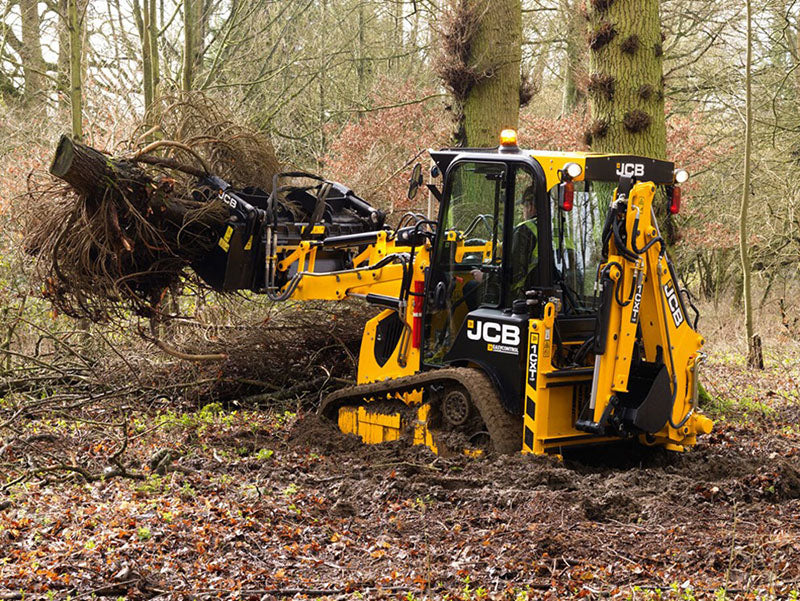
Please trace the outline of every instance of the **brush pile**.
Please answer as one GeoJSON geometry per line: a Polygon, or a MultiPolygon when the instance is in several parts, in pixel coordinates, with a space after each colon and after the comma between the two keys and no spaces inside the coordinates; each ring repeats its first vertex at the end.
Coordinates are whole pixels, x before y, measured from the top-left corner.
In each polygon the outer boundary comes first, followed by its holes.
{"type": "Polygon", "coordinates": [[[25,249],[38,257],[37,267],[44,284],[44,293],[58,311],[73,317],[105,322],[133,313],[147,317],[158,316],[164,293],[190,275],[185,268],[208,252],[219,239],[218,229],[228,214],[203,179],[213,174],[233,185],[258,187],[269,192],[272,176],[280,169],[268,139],[233,123],[205,98],[180,99],[162,106],[160,114],[148,116],[147,122],[160,124],[145,130],[113,157],[62,135],[49,171],[56,179],[30,189],[25,241],[25,249]]]}

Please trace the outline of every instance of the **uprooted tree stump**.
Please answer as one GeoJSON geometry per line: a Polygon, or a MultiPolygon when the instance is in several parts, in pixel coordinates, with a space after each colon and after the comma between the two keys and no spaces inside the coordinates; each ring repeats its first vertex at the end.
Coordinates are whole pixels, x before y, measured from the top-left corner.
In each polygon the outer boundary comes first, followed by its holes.
{"type": "MultiPolygon", "coordinates": [[[[129,158],[112,157],[66,136],[61,136],[49,172],[68,184],[69,188],[51,189],[41,196],[48,210],[37,211],[26,237],[26,250],[37,255],[45,273],[45,293],[59,310],[71,316],[104,321],[117,312],[131,309],[138,314],[152,316],[167,289],[182,277],[186,266],[206,255],[216,242],[228,213],[200,178],[208,174],[206,169],[180,163],[175,159],[142,152],[129,158]],[[145,170],[142,163],[152,166],[145,170]]],[[[193,154],[192,149],[165,140],[157,146],[177,146],[193,154]]]]}
{"type": "Polygon", "coordinates": [[[128,162],[112,159],[107,155],[89,146],[76,142],[66,135],[62,135],[57,146],[49,171],[53,175],[68,183],[80,194],[90,197],[102,196],[109,185],[115,185],[123,182],[127,185],[145,186],[148,182],[149,178],[132,164],[128,162]]]}

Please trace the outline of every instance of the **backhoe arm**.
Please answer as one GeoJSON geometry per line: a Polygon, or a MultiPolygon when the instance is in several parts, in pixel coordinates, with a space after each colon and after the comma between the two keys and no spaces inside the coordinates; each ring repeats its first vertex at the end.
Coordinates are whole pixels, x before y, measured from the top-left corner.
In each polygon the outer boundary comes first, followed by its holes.
{"type": "Polygon", "coordinates": [[[660,442],[669,448],[678,449],[693,443],[697,434],[710,432],[711,420],[695,412],[697,400],[697,371],[704,355],[700,351],[705,341],[689,323],[674,271],[654,217],[653,204],[656,188],[650,181],[627,186],[623,182],[616,192],[606,225],[607,260],[600,266],[601,307],[595,346],[596,356],[590,401],[592,420],[577,424],[584,430],[598,432],[644,432],[649,442],[660,442]]]}

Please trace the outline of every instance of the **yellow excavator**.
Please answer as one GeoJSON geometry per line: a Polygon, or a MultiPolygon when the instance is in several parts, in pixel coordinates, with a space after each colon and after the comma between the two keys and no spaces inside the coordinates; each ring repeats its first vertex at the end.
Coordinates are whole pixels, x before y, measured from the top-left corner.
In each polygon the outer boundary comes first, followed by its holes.
{"type": "MultiPolygon", "coordinates": [[[[393,228],[386,225],[384,214],[343,186],[303,172],[278,174],[271,195],[254,189],[236,190],[214,177],[208,183],[229,208],[230,217],[221,230],[215,251],[192,267],[219,291],[249,289],[279,301],[362,299],[382,310],[367,322],[361,345],[356,385],[336,391],[324,399],[319,410],[345,431],[372,443],[404,439],[441,453],[494,451],[557,455],[570,448],[630,439],[680,452],[696,444],[697,435],[711,432],[712,422],[698,409],[698,379],[704,341],[696,330],[697,313],[676,275],[655,217],[654,202],[665,202],[668,213],[678,213],[685,173],[670,162],[638,156],[521,150],[513,130],[505,130],[497,149],[450,148],[431,152],[429,193],[439,203],[436,220],[409,211],[393,228]]],[[[411,174],[409,199],[424,185],[419,163],[411,174]]]]}

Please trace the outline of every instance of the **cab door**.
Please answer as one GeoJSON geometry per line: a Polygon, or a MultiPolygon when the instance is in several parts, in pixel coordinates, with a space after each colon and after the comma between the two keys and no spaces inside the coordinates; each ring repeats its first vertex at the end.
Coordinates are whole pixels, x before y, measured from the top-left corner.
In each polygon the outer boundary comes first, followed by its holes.
{"type": "Polygon", "coordinates": [[[507,196],[511,182],[509,165],[498,161],[466,160],[457,162],[448,171],[444,197],[440,210],[437,243],[429,276],[426,309],[423,363],[433,365],[441,365],[450,350],[467,314],[481,306],[500,307],[503,300],[503,272],[502,255],[507,196]]]}

